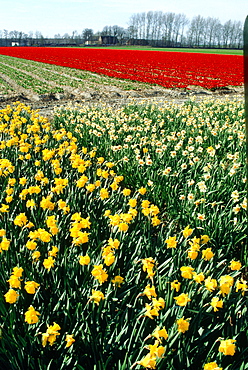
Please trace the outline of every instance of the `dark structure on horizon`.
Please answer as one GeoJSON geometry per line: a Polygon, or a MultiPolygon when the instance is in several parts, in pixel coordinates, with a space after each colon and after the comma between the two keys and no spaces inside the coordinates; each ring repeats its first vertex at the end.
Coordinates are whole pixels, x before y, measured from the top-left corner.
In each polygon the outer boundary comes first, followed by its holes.
{"type": "Polygon", "coordinates": [[[94,33],[92,29],[86,27],[80,34],[75,29],[70,36],[68,33],[62,35],[58,34],[51,38],[45,38],[39,31],[27,33],[16,31],[0,30],[0,46],[85,46],[135,45],[142,46],[160,47],[203,48],[210,49],[214,48],[233,49],[243,49],[243,25],[241,21],[229,20],[222,24],[218,18],[209,17],[195,16],[190,20],[183,14],[178,14],[170,12],[153,11],[137,13],[131,16],[126,29],[117,25],[111,26],[105,26],[101,32],[94,33]]]}

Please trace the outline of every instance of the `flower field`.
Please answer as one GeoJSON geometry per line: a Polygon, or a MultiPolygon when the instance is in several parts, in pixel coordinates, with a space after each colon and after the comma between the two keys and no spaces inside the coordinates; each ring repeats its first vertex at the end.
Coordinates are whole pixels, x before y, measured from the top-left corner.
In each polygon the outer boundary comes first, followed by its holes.
{"type": "Polygon", "coordinates": [[[29,107],[18,102],[0,111],[1,152],[0,169],[1,202],[0,207],[0,272],[1,276],[0,313],[0,369],[72,369],[85,370],[164,369],[245,370],[248,357],[247,344],[247,202],[246,193],[244,108],[242,100],[222,101],[208,99],[197,104],[193,99],[180,105],[172,103],[156,104],[131,104],[115,109],[107,105],[83,106],[84,105],[58,107],[51,122],[29,107]]]}
{"type": "Polygon", "coordinates": [[[19,58],[28,59],[35,61],[84,70],[112,77],[137,81],[152,84],[157,84],[169,88],[186,88],[191,85],[196,85],[211,89],[229,86],[239,86],[243,84],[243,60],[242,56],[236,55],[225,55],[194,53],[171,52],[149,51],[125,50],[103,49],[63,48],[29,47],[0,47],[0,54],[19,58]]]}
{"type": "Polygon", "coordinates": [[[139,82],[127,80],[121,80],[102,75],[94,74],[90,72],[77,69],[63,67],[52,64],[36,62],[31,60],[17,58],[4,55],[0,55],[0,95],[6,98],[17,91],[19,87],[25,89],[27,93],[29,92],[37,96],[44,94],[49,95],[59,93],[73,95],[77,95],[86,91],[92,93],[93,95],[105,90],[112,86],[115,89],[120,89],[120,91],[137,90],[147,91],[151,85],[139,82]]]}

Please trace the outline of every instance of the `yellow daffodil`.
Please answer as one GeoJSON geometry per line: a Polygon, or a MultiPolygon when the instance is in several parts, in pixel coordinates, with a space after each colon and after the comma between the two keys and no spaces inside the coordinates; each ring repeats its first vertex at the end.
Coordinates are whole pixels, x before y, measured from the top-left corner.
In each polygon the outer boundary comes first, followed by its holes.
{"type": "Polygon", "coordinates": [[[181,276],[187,279],[191,279],[193,278],[193,274],[194,268],[193,268],[189,266],[183,266],[180,268],[181,274],[181,276]]]}
{"type": "Polygon", "coordinates": [[[143,292],[143,295],[145,295],[149,298],[147,299],[152,299],[150,298],[155,297],[156,299],[157,295],[155,290],[155,286],[153,284],[151,287],[149,283],[145,288],[143,292]]]}
{"type": "Polygon", "coordinates": [[[221,299],[220,301],[218,297],[213,297],[210,304],[212,304],[210,305],[214,308],[214,312],[217,312],[218,310],[218,308],[222,308],[223,306],[223,302],[221,299]]]}
{"type": "Polygon", "coordinates": [[[177,327],[178,332],[183,333],[185,333],[189,328],[189,324],[188,320],[190,319],[187,319],[181,318],[177,320],[177,324],[178,328],[177,327]]]}
{"type": "Polygon", "coordinates": [[[66,348],[70,347],[75,341],[74,337],[73,339],[73,333],[72,335],[68,334],[67,334],[65,339],[66,343],[66,348]]]}
{"type": "Polygon", "coordinates": [[[26,281],[25,284],[24,289],[25,289],[27,293],[31,294],[35,294],[36,292],[36,291],[40,285],[41,284],[39,284],[34,281],[26,281]]]}
{"type": "Polygon", "coordinates": [[[90,262],[90,257],[87,255],[83,256],[79,256],[79,263],[82,265],[88,265],[90,262]]]}
{"type": "Polygon", "coordinates": [[[211,249],[212,248],[206,248],[208,249],[202,250],[202,258],[207,261],[209,261],[212,257],[213,259],[214,254],[211,249]]]}
{"type": "Polygon", "coordinates": [[[219,352],[223,353],[225,355],[229,355],[233,356],[235,353],[236,347],[234,343],[237,341],[233,339],[228,339],[226,340],[222,340],[221,339],[219,349],[218,347],[219,352]]]}
{"type": "Polygon", "coordinates": [[[38,316],[41,314],[37,311],[36,312],[33,306],[31,306],[27,309],[29,310],[25,312],[25,322],[27,322],[29,324],[33,324],[38,322],[39,320],[38,316]]]}
{"type": "Polygon", "coordinates": [[[184,237],[185,238],[189,237],[193,232],[193,228],[192,230],[189,225],[187,226],[186,226],[182,232],[184,237]]]}
{"type": "Polygon", "coordinates": [[[43,264],[44,268],[45,267],[49,272],[51,268],[54,267],[55,260],[50,256],[46,259],[44,259],[43,264]]]}
{"type": "Polygon", "coordinates": [[[175,289],[177,293],[178,292],[179,292],[181,284],[178,280],[174,280],[174,281],[170,283],[171,287],[171,289],[175,289]]]}
{"type": "Polygon", "coordinates": [[[166,240],[165,241],[166,245],[167,243],[167,248],[176,248],[178,242],[176,240],[176,236],[172,236],[174,237],[170,237],[166,240]]]}
{"type": "Polygon", "coordinates": [[[188,294],[183,293],[178,296],[173,298],[176,300],[177,305],[182,306],[186,306],[188,302],[192,301],[191,300],[188,296],[188,294]]]}
{"type": "Polygon", "coordinates": [[[6,302],[12,304],[16,302],[19,296],[19,293],[17,292],[13,289],[9,289],[9,291],[4,295],[6,302]]]}
{"type": "Polygon", "coordinates": [[[161,338],[164,338],[165,340],[168,339],[168,334],[164,326],[161,330],[160,327],[156,327],[156,328],[152,334],[152,336],[154,336],[160,343],[161,341],[160,337],[161,338]]]}
{"type": "Polygon", "coordinates": [[[107,282],[108,276],[108,275],[104,269],[103,270],[103,265],[101,264],[99,265],[94,265],[94,267],[91,273],[99,282],[101,284],[103,284],[106,280],[107,282]]]}
{"type": "Polygon", "coordinates": [[[98,306],[99,304],[99,302],[104,299],[105,299],[104,295],[101,291],[97,291],[93,289],[92,290],[92,295],[90,296],[90,300],[91,300],[97,304],[98,306]]]}
{"type": "Polygon", "coordinates": [[[114,277],[115,278],[110,281],[115,285],[115,286],[120,287],[120,285],[124,282],[124,278],[118,275],[114,277]]]}
{"type": "Polygon", "coordinates": [[[208,363],[204,365],[204,370],[221,370],[224,368],[220,368],[217,364],[216,362],[211,362],[209,363],[208,363]]]}
{"type": "Polygon", "coordinates": [[[231,270],[235,271],[236,270],[240,270],[242,266],[240,262],[241,261],[238,261],[232,260],[229,266],[231,270]]]}
{"type": "Polygon", "coordinates": [[[205,288],[206,286],[207,290],[212,291],[216,289],[217,287],[217,282],[216,280],[211,278],[212,277],[207,277],[209,278],[205,279],[205,288]]]}
{"type": "Polygon", "coordinates": [[[57,331],[61,330],[60,326],[56,323],[54,321],[53,325],[49,326],[48,327],[46,333],[42,333],[42,346],[45,347],[47,343],[48,342],[51,347],[55,342],[58,335],[60,335],[61,334],[57,331]]]}

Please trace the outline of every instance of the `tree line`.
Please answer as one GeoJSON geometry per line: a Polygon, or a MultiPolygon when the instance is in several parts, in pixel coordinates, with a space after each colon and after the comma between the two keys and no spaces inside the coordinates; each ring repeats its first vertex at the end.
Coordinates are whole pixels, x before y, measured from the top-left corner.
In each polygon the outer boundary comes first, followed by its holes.
{"type": "Polygon", "coordinates": [[[215,47],[222,48],[241,48],[243,45],[243,26],[241,22],[229,20],[223,24],[222,24],[218,18],[208,17],[206,18],[200,15],[193,17],[190,21],[184,14],[180,13],[178,14],[170,12],[164,13],[161,11],[150,11],[145,13],[145,12],[133,14],[129,21],[129,26],[127,30],[130,38],[142,40],[143,39],[152,45],[170,47],[205,47],[210,48],[215,47]]]}
{"type": "MultiPolygon", "coordinates": [[[[105,26],[102,30],[95,33],[92,28],[85,28],[81,33],[75,30],[70,34],[66,33],[62,35],[56,33],[53,38],[57,43],[78,44],[85,43],[87,44],[96,43],[99,37],[109,36],[119,44],[147,45],[165,47],[187,47],[220,48],[243,48],[243,24],[239,21],[228,20],[223,25],[218,18],[198,16],[194,16],[191,20],[187,18],[185,14],[159,11],[150,11],[132,14],[128,22],[128,27],[124,28],[117,25],[111,26],[105,26]]],[[[36,40],[43,40],[47,39],[39,31],[26,33],[19,31],[9,31],[4,29],[0,31],[0,45],[4,46],[4,41],[12,40],[16,41],[20,44],[25,44],[29,40],[33,46],[36,40]]]]}

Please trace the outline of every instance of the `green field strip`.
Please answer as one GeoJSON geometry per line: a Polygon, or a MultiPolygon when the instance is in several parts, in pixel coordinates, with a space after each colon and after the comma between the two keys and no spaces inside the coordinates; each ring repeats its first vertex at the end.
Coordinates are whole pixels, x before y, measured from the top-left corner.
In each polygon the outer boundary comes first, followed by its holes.
{"type": "Polygon", "coordinates": [[[32,73],[43,79],[46,79],[48,83],[51,82],[56,84],[57,85],[61,85],[74,87],[78,87],[83,84],[82,83],[75,81],[71,80],[69,76],[65,77],[58,73],[55,73],[46,68],[42,68],[41,64],[35,65],[28,63],[24,63],[20,61],[18,59],[13,62],[12,60],[7,62],[9,65],[19,69],[23,71],[32,73]]]}
{"type": "Polygon", "coordinates": [[[69,86],[76,88],[83,88],[93,86],[88,86],[89,83],[93,83],[99,85],[113,85],[117,87],[121,88],[125,90],[135,90],[141,88],[150,88],[151,85],[140,82],[135,82],[127,80],[120,80],[116,78],[107,76],[100,75],[87,71],[60,66],[43,63],[29,60],[25,60],[13,57],[5,56],[0,55],[0,61],[9,65],[14,66],[23,70],[34,73],[38,76],[44,78],[49,81],[55,82],[60,85],[69,86]]]}
{"type": "MultiPolygon", "coordinates": [[[[56,76],[48,71],[40,67],[40,65],[36,66],[29,63],[27,64],[22,62],[16,58],[9,59],[2,59],[2,61],[0,57],[0,62],[5,63],[3,64],[8,64],[10,68],[16,68],[20,70],[20,71],[24,73],[26,72],[34,74],[37,76],[37,80],[38,82],[39,78],[44,79],[47,81],[47,87],[46,87],[48,91],[53,90],[54,90],[54,86],[51,90],[51,86],[49,89],[49,83],[56,84],[57,86],[58,91],[62,91],[62,89],[58,87],[62,85],[66,86],[70,85],[71,87],[75,87],[73,83],[67,78],[67,79],[63,78],[63,76],[56,75],[56,76]]],[[[40,81],[44,84],[46,83],[44,82],[40,81]]]]}
{"type": "MultiPolygon", "coordinates": [[[[83,79],[79,77],[74,77],[70,71],[72,71],[70,68],[57,66],[52,65],[38,62],[25,60],[25,62],[17,58],[9,57],[4,57],[0,56],[0,61],[25,71],[34,73],[38,76],[52,82],[60,85],[73,87],[76,88],[84,88],[84,80],[90,80],[86,74],[83,79]],[[66,68],[66,74],[64,73],[66,68]]],[[[100,82],[97,79],[95,80],[100,82]]]]}
{"type": "MultiPolygon", "coordinates": [[[[215,48],[211,49],[197,48],[164,48],[160,47],[144,46],[139,46],[131,45],[129,46],[123,46],[105,47],[101,47],[101,49],[125,50],[134,50],[151,51],[172,52],[180,52],[185,53],[183,52],[192,53],[198,53],[213,54],[234,55],[242,55],[244,50],[240,49],[219,49],[215,48]]],[[[96,48],[94,49],[99,49],[99,47],[91,47],[91,49],[96,48]]]]}
{"type": "MultiPolygon", "coordinates": [[[[135,90],[142,87],[143,88],[150,88],[150,85],[145,83],[116,78],[103,75],[99,75],[95,73],[83,70],[77,69],[72,69],[67,67],[63,67],[61,68],[66,68],[66,73],[70,75],[71,77],[85,80],[90,81],[97,84],[106,85],[114,85],[114,86],[123,88],[129,90],[133,89],[135,90]]],[[[54,70],[57,67],[59,66],[54,66],[54,70]]]]}
{"type": "Polygon", "coordinates": [[[124,88],[128,90],[144,87],[142,88],[149,88],[149,84],[145,84],[141,82],[131,82],[128,80],[120,80],[116,78],[102,75],[99,75],[95,73],[83,70],[66,67],[59,66],[42,63],[40,63],[38,67],[42,69],[41,65],[45,66],[45,70],[48,70],[53,73],[58,74],[63,74],[65,78],[70,79],[70,82],[74,84],[71,79],[74,79],[79,82],[79,87],[83,86],[89,82],[100,85],[112,85],[123,88],[125,84],[128,85],[124,88]]]}
{"type": "Polygon", "coordinates": [[[13,87],[8,84],[5,80],[0,77],[0,95],[4,95],[10,93],[14,91],[13,87]]]}
{"type": "Polygon", "coordinates": [[[5,66],[7,65],[0,64],[0,72],[6,75],[10,78],[14,80],[18,85],[26,89],[30,89],[39,94],[43,94],[55,92],[61,92],[62,90],[61,88],[57,87],[52,87],[47,83],[33,77],[29,75],[22,70],[19,71],[14,68],[16,67],[5,66]]]}
{"type": "MultiPolygon", "coordinates": [[[[47,83],[51,82],[54,84],[58,85],[58,81],[60,86],[61,85],[69,85],[68,80],[69,79],[64,80],[64,82],[60,76],[54,76],[53,74],[49,74],[48,71],[45,71],[38,66],[38,67],[28,64],[22,62],[16,58],[10,59],[3,59],[2,61],[0,57],[0,61],[5,64],[7,64],[11,67],[13,68],[17,68],[21,71],[28,72],[34,74],[42,79],[48,80],[47,81],[47,83]]],[[[38,77],[37,80],[39,79],[38,77]]]]}

